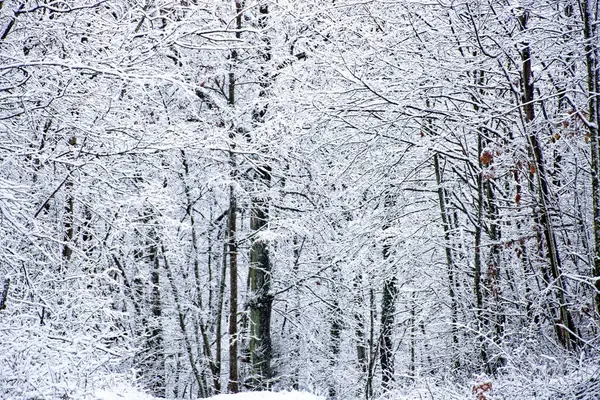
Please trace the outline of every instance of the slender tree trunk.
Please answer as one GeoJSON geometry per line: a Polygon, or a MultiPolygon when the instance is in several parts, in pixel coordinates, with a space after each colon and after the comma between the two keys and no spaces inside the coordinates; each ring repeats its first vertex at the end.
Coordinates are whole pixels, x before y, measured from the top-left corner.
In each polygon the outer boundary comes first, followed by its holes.
{"type": "MultiPolygon", "coordinates": [[[[294,343],[292,351],[292,359],[296,361],[292,375],[292,386],[293,390],[299,390],[300,370],[301,366],[300,362],[301,344],[301,339],[299,331],[297,327],[294,332],[294,343]]],[[[294,235],[293,244],[294,263],[292,270],[293,273],[292,278],[294,282],[298,282],[300,280],[299,271],[299,264],[302,251],[306,239],[302,238],[302,242],[298,243],[298,237],[294,235]]],[[[301,300],[301,295],[299,287],[297,286],[293,289],[294,313],[294,317],[296,322],[300,320],[301,300]]]]}
{"type": "Polygon", "coordinates": [[[178,322],[183,338],[191,369],[201,394],[206,394],[206,388],[197,367],[196,358],[193,352],[192,344],[188,334],[185,318],[185,314],[181,305],[181,300],[178,289],[173,277],[173,273],[165,253],[165,250],[163,246],[162,251],[164,266],[172,291],[178,318],[178,322]]]}
{"type": "MultiPolygon", "coordinates": [[[[393,388],[395,381],[394,349],[393,338],[396,308],[395,303],[398,292],[397,283],[397,279],[394,266],[390,274],[384,281],[381,311],[381,320],[379,340],[379,351],[382,374],[382,389],[387,392],[393,388]]],[[[391,245],[389,242],[391,238],[386,238],[383,248],[383,261],[386,268],[391,254],[391,245]]],[[[390,207],[387,203],[393,203],[389,198],[386,202],[386,207],[390,207]]]]}
{"type": "Polygon", "coordinates": [[[385,280],[383,291],[381,318],[381,326],[379,346],[381,367],[382,371],[382,387],[384,391],[392,390],[395,380],[394,349],[393,342],[393,329],[395,318],[395,301],[398,292],[397,287],[397,278],[394,276],[385,280]]]}
{"type": "MultiPolygon", "coordinates": [[[[237,324],[238,302],[237,239],[236,234],[237,226],[237,200],[235,190],[235,181],[237,178],[237,162],[235,153],[236,127],[232,126],[230,133],[231,144],[230,159],[231,176],[232,180],[229,189],[228,239],[230,278],[229,352],[229,372],[228,391],[232,393],[239,393],[238,350],[238,329],[237,324]]],[[[241,36],[243,5],[243,0],[235,0],[236,39],[240,40],[241,36]]],[[[229,106],[233,108],[236,104],[235,100],[236,90],[236,76],[232,69],[229,74],[229,87],[228,100],[229,106]]],[[[238,58],[238,52],[234,47],[231,51],[232,68],[237,64],[238,58]]]]}
{"type": "MultiPolygon", "coordinates": [[[[533,157],[533,174],[537,177],[539,208],[539,219],[545,240],[548,260],[553,281],[556,287],[555,291],[559,306],[559,314],[555,327],[558,338],[565,348],[570,349],[577,347],[576,329],[565,301],[565,287],[557,244],[549,212],[550,200],[550,192],[541,145],[537,136],[535,129],[531,124],[535,119],[534,100],[534,85],[532,72],[531,49],[528,42],[523,42],[521,52],[522,70],[524,125],[533,157]]],[[[529,17],[528,12],[524,9],[519,17],[520,29],[526,31],[529,17]]]]}
{"type": "Polygon", "coordinates": [[[483,316],[484,309],[483,300],[482,279],[481,244],[483,228],[483,212],[484,204],[483,181],[483,164],[482,162],[483,140],[481,131],[478,131],[478,149],[479,159],[478,164],[479,170],[476,177],[477,185],[477,217],[475,229],[474,246],[474,286],[476,301],[476,313],[478,328],[478,338],[480,349],[480,356],[486,372],[491,373],[487,354],[485,339],[486,334],[482,331],[486,328],[485,320],[483,316]]]}
{"type": "Polygon", "coordinates": [[[7,299],[10,286],[10,278],[6,277],[8,278],[4,278],[2,290],[0,293],[0,311],[6,309],[7,305],[7,299]]]}
{"type": "MultiPolygon", "coordinates": [[[[148,348],[150,355],[149,360],[152,361],[146,373],[150,382],[150,388],[153,394],[157,397],[165,397],[165,381],[164,376],[165,372],[164,365],[165,360],[163,334],[162,329],[162,307],[160,283],[160,260],[158,256],[158,246],[159,240],[156,226],[152,226],[148,235],[148,255],[151,267],[150,276],[151,289],[150,302],[152,318],[149,329],[148,348]]],[[[156,221],[152,217],[152,210],[147,210],[147,219],[151,225],[155,225],[156,221]]]]}
{"type": "MultiPolygon", "coordinates": [[[[65,187],[66,198],[65,203],[64,226],[65,232],[64,236],[63,257],[67,262],[71,261],[73,251],[72,248],[74,236],[74,217],[73,178],[69,175],[66,180],[65,187]]],[[[69,140],[69,145],[73,147],[77,145],[77,140],[75,136],[72,136],[69,140]]]]}
{"type": "MultiPolygon", "coordinates": [[[[496,346],[500,346],[504,332],[505,321],[506,317],[503,310],[501,299],[500,285],[501,271],[501,255],[500,251],[501,233],[500,227],[498,223],[499,218],[497,205],[493,187],[491,181],[486,181],[484,187],[488,214],[489,226],[489,236],[491,243],[488,266],[488,278],[490,295],[493,302],[493,311],[491,306],[488,308],[494,313],[494,341],[496,346]]],[[[495,375],[497,367],[505,364],[505,359],[501,356],[495,357],[497,361],[490,365],[491,372],[495,375]]],[[[510,271],[507,267],[506,273],[509,286],[514,290],[512,280],[510,277],[510,271]]]]}
{"type": "Polygon", "coordinates": [[[376,314],[375,293],[372,284],[369,288],[369,327],[369,358],[368,371],[365,394],[366,400],[372,399],[374,390],[373,383],[375,373],[376,361],[375,327],[376,314]]]}
{"type": "Polygon", "coordinates": [[[354,305],[357,311],[354,314],[354,318],[356,325],[355,331],[356,339],[357,362],[359,367],[363,373],[367,371],[368,362],[367,353],[367,349],[365,328],[365,321],[362,311],[361,313],[362,306],[365,302],[362,290],[362,285],[363,277],[362,273],[358,273],[354,279],[353,288],[355,293],[354,296],[354,305]]]}
{"type": "Polygon", "coordinates": [[[444,190],[442,184],[442,178],[438,153],[434,153],[434,166],[436,178],[436,182],[438,187],[438,198],[444,234],[444,239],[446,244],[445,249],[449,289],[451,318],[451,326],[453,350],[453,356],[454,358],[453,365],[456,369],[460,368],[460,361],[458,355],[458,348],[459,344],[457,328],[457,313],[458,309],[455,291],[454,263],[452,254],[452,250],[450,246],[450,227],[447,212],[446,202],[444,190]]]}
{"type": "Polygon", "coordinates": [[[409,350],[410,362],[409,367],[410,375],[413,380],[417,377],[415,375],[416,371],[416,329],[417,325],[416,316],[416,307],[417,309],[416,300],[416,292],[413,292],[411,297],[410,314],[410,345],[409,350]]]}
{"type": "Polygon", "coordinates": [[[588,121],[587,125],[590,142],[591,152],[592,201],[594,249],[592,277],[594,281],[595,291],[594,301],[596,312],[596,318],[600,321],[600,164],[598,124],[600,120],[600,108],[599,104],[600,90],[599,64],[598,57],[599,56],[596,31],[598,23],[594,17],[590,0],[580,0],[579,4],[584,26],[583,32],[585,41],[585,49],[587,72],[588,106],[588,121]]]}
{"type": "MultiPolygon", "coordinates": [[[[328,306],[329,310],[329,336],[330,358],[329,363],[332,372],[336,370],[336,368],[339,364],[339,360],[341,349],[341,334],[343,326],[342,313],[339,302],[339,284],[340,278],[339,273],[340,273],[339,269],[336,265],[332,270],[333,276],[331,293],[332,295],[328,306]]],[[[333,399],[337,398],[338,392],[336,387],[338,382],[334,379],[330,379],[329,388],[329,398],[333,399]]],[[[331,374],[331,378],[335,378],[335,374],[331,374]]]]}
{"type": "MultiPolygon", "coordinates": [[[[227,275],[227,266],[228,242],[223,242],[223,251],[221,273],[219,288],[216,323],[216,346],[215,363],[218,376],[221,377],[222,363],[222,347],[223,325],[222,321],[223,317],[223,306],[225,294],[227,275]]],[[[219,382],[219,391],[221,390],[219,382]]]]}
{"type": "MultiPolygon", "coordinates": [[[[236,230],[237,208],[235,193],[233,183],[230,187],[229,213],[228,222],[228,239],[229,261],[230,276],[229,323],[229,372],[228,391],[232,393],[239,393],[238,360],[238,339],[237,320],[238,304],[237,265],[237,247],[236,230]]],[[[232,168],[236,168],[235,161],[235,155],[232,154],[232,168]]]]}

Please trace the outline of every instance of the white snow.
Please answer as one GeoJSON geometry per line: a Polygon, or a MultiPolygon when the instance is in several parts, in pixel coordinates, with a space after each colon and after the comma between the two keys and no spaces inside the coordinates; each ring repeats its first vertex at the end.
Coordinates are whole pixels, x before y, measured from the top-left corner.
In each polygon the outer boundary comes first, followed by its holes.
{"type": "Polygon", "coordinates": [[[95,393],[95,398],[98,400],[158,400],[153,397],[149,395],[134,389],[127,389],[129,390],[111,391],[99,391],[95,393]]]}
{"type": "MultiPolygon", "coordinates": [[[[234,394],[223,394],[212,397],[208,400],[323,400],[325,398],[305,392],[298,392],[294,391],[290,392],[264,392],[246,392],[234,394]]],[[[95,393],[96,400],[158,400],[149,395],[133,389],[130,390],[117,392],[107,391],[99,391],[95,393]]]]}
{"type": "Polygon", "coordinates": [[[290,392],[271,392],[263,391],[261,392],[246,392],[234,394],[223,394],[212,397],[208,400],[324,400],[324,398],[305,392],[298,392],[294,391],[290,392]]]}

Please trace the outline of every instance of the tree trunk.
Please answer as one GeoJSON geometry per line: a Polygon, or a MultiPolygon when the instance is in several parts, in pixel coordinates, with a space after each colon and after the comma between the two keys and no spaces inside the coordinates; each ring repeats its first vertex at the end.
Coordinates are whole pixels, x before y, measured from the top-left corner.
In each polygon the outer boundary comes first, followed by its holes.
{"type": "MultiPolygon", "coordinates": [[[[220,376],[222,368],[222,332],[223,326],[222,322],[223,316],[223,306],[225,294],[227,275],[227,266],[228,242],[223,242],[223,249],[221,273],[219,288],[216,323],[216,347],[215,362],[217,374],[220,376]]],[[[221,390],[219,382],[219,392],[221,390]]]]}
{"type": "MultiPolygon", "coordinates": [[[[251,206],[250,227],[253,237],[250,253],[250,269],[249,273],[251,296],[250,305],[250,359],[252,370],[252,386],[256,389],[260,390],[269,388],[272,375],[271,363],[272,355],[271,333],[270,329],[273,298],[270,292],[271,284],[271,264],[269,256],[268,242],[260,237],[261,232],[268,226],[269,216],[269,207],[268,194],[261,194],[261,190],[268,190],[271,183],[271,167],[267,164],[263,164],[258,160],[259,166],[254,174],[254,178],[260,191],[251,198],[251,206]]],[[[254,128],[260,128],[264,121],[267,106],[260,103],[268,95],[266,91],[271,81],[266,65],[261,67],[263,71],[260,80],[259,103],[253,112],[253,120],[254,128]]],[[[262,59],[266,64],[271,58],[271,52],[270,41],[265,31],[267,29],[269,10],[268,5],[259,5],[259,12],[258,27],[263,33],[262,40],[264,47],[262,51],[262,59]]]]}
{"type": "MultiPolygon", "coordinates": [[[[64,227],[65,231],[64,236],[63,257],[67,263],[71,261],[72,253],[73,253],[72,244],[74,237],[74,217],[73,180],[69,170],[69,174],[66,181],[65,186],[66,199],[65,202],[64,227]]],[[[73,147],[77,145],[77,140],[75,136],[72,136],[69,140],[69,145],[73,147]]]]}
{"type": "Polygon", "coordinates": [[[354,296],[354,306],[357,310],[354,314],[354,318],[356,325],[355,329],[356,341],[357,362],[360,369],[363,373],[367,371],[368,362],[367,353],[367,349],[365,329],[365,321],[363,313],[361,311],[365,300],[362,291],[362,285],[363,277],[362,273],[358,273],[355,277],[353,282],[354,296]]]}
{"type": "MultiPolygon", "coordinates": [[[[438,153],[434,153],[434,166],[436,178],[439,205],[444,234],[444,239],[446,244],[445,249],[449,290],[451,314],[451,326],[453,350],[453,356],[454,358],[453,365],[456,369],[460,368],[460,361],[458,355],[458,348],[459,344],[457,328],[457,310],[458,310],[455,291],[454,263],[452,254],[452,250],[450,246],[450,227],[447,212],[446,202],[444,190],[442,184],[442,178],[438,153]]],[[[477,248],[476,255],[477,257],[477,248]]]]}
{"type": "Polygon", "coordinates": [[[585,41],[585,49],[587,72],[588,108],[588,118],[587,125],[590,142],[591,156],[592,199],[594,250],[592,277],[594,281],[595,293],[594,300],[596,312],[596,318],[600,320],[600,163],[598,125],[600,118],[599,95],[600,97],[600,83],[598,57],[598,51],[596,33],[597,21],[595,20],[591,5],[589,0],[580,0],[580,9],[584,26],[583,32],[585,41]]]}
{"type": "MultiPolygon", "coordinates": [[[[232,125],[230,133],[231,144],[230,159],[231,176],[232,182],[229,188],[228,240],[229,258],[230,266],[230,304],[229,327],[229,372],[228,391],[232,393],[239,393],[238,350],[238,340],[237,317],[238,310],[237,259],[237,240],[236,236],[237,212],[237,201],[234,182],[237,178],[237,162],[234,150],[236,146],[235,142],[236,136],[236,128],[232,125]]],[[[235,107],[236,81],[235,74],[232,69],[229,73],[228,92],[228,103],[230,107],[235,107]]],[[[235,0],[236,39],[240,40],[241,34],[243,4],[242,0],[235,0]]],[[[238,60],[238,54],[235,48],[231,50],[231,58],[232,64],[234,67],[238,60]]]]}
{"type": "MultiPolygon", "coordinates": [[[[533,158],[533,165],[532,172],[537,177],[539,210],[538,215],[546,246],[546,251],[553,281],[556,287],[555,291],[559,306],[559,314],[555,326],[556,332],[559,340],[566,349],[573,349],[577,347],[576,329],[565,301],[565,286],[562,274],[561,260],[559,256],[556,239],[549,212],[550,200],[550,192],[544,160],[542,148],[535,130],[531,125],[535,117],[534,102],[534,88],[530,46],[528,42],[523,42],[521,51],[522,71],[524,126],[533,158]]],[[[526,31],[529,17],[527,10],[522,10],[522,14],[519,16],[520,30],[526,31]]]]}
{"type": "Polygon", "coordinates": [[[6,309],[7,305],[7,300],[10,284],[10,278],[6,277],[8,278],[4,278],[2,292],[0,292],[0,311],[6,309]]]}
{"type": "MultiPolygon", "coordinates": [[[[339,364],[339,360],[341,349],[341,333],[343,328],[342,313],[339,302],[340,293],[339,292],[340,272],[338,267],[334,266],[332,270],[333,275],[331,292],[332,296],[328,305],[329,311],[329,329],[330,351],[330,358],[329,363],[332,372],[336,370],[336,368],[339,364]]],[[[333,399],[337,398],[338,393],[337,388],[338,383],[335,379],[335,374],[332,374],[329,384],[329,398],[333,399]]]]}
{"type": "MultiPolygon", "coordinates": [[[[150,363],[146,372],[146,377],[150,383],[150,389],[155,397],[165,397],[164,361],[165,361],[162,325],[162,308],[160,284],[160,260],[158,256],[158,246],[159,240],[156,226],[152,226],[148,235],[148,258],[150,262],[151,269],[150,274],[151,287],[150,304],[152,319],[149,324],[147,345],[149,353],[148,359],[150,363]]],[[[152,210],[147,210],[147,222],[154,225],[157,223],[152,216],[152,210]]]]}
{"type": "Polygon", "coordinates": [[[374,390],[373,383],[375,373],[376,361],[375,327],[376,313],[375,296],[374,289],[371,285],[369,288],[369,308],[370,312],[369,319],[369,360],[366,385],[365,396],[367,400],[372,399],[374,390]]]}
{"type": "Polygon", "coordinates": [[[395,318],[395,300],[398,293],[396,276],[393,276],[384,282],[382,303],[381,328],[379,341],[380,359],[382,374],[382,387],[384,391],[388,391],[392,389],[395,381],[394,349],[393,342],[393,329],[395,318]]]}
{"type": "MultiPolygon", "coordinates": [[[[271,364],[272,352],[270,326],[273,297],[270,292],[271,284],[271,266],[268,252],[267,241],[256,237],[252,243],[250,253],[250,288],[251,292],[250,309],[250,354],[253,376],[253,388],[258,389],[265,389],[269,387],[269,380],[272,376],[271,364]]],[[[255,197],[252,203],[250,227],[254,234],[260,234],[267,224],[266,202],[255,197]]],[[[269,172],[264,172],[261,180],[267,183],[270,179],[269,172]]]]}
{"type": "Polygon", "coordinates": [[[479,129],[478,134],[478,164],[479,170],[476,177],[477,183],[477,217],[475,229],[474,246],[474,286],[476,301],[476,312],[478,333],[478,338],[480,349],[480,357],[486,371],[490,374],[490,369],[488,359],[485,340],[486,332],[482,332],[486,327],[485,320],[483,316],[484,309],[483,302],[483,292],[481,282],[482,269],[481,254],[481,244],[483,229],[483,207],[484,209],[483,167],[482,162],[483,140],[481,131],[479,129]]]}
{"type": "MultiPolygon", "coordinates": [[[[381,322],[379,340],[379,345],[380,361],[382,373],[382,388],[384,392],[392,389],[395,382],[394,347],[393,342],[393,331],[396,311],[395,302],[398,293],[397,282],[397,278],[395,272],[395,268],[392,268],[391,276],[387,277],[384,281],[381,311],[381,322]]],[[[389,242],[391,238],[385,238],[385,242],[383,248],[383,260],[386,267],[390,257],[391,244],[389,242]]],[[[387,203],[392,201],[386,200],[387,203]]]]}
{"type": "MultiPolygon", "coordinates": [[[[234,186],[230,185],[229,202],[228,231],[229,266],[230,272],[230,297],[229,302],[230,306],[229,313],[229,372],[228,391],[232,393],[239,392],[238,362],[237,358],[238,354],[238,341],[237,320],[238,304],[237,265],[237,247],[236,230],[237,208],[234,186]]],[[[231,156],[232,160],[232,168],[235,168],[235,156],[232,152],[231,156]]]]}

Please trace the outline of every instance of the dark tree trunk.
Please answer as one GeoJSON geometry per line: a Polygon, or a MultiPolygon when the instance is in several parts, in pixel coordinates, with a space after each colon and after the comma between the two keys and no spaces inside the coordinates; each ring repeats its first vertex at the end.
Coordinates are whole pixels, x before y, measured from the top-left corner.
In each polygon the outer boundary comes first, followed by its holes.
{"type": "MultiPolygon", "coordinates": [[[[228,240],[230,276],[230,294],[229,333],[229,370],[228,391],[232,393],[239,393],[238,349],[238,337],[237,316],[238,310],[237,251],[237,201],[234,184],[232,183],[229,188],[228,240]]],[[[243,12],[243,0],[235,0],[236,39],[241,39],[241,32],[243,12]]],[[[235,106],[236,85],[237,83],[235,74],[232,69],[229,73],[228,92],[228,103],[231,108],[235,106]]],[[[229,155],[232,181],[237,180],[237,162],[235,152],[231,151],[229,155]]],[[[236,146],[235,142],[236,138],[235,127],[232,125],[230,133],[231,142],[230,146],[233,151],[236,146]]],[[[235,66],[238,60],[238,54],[236,49],[231,50],[231,57],[232,65],[235,66]]]]}
{"type": "MultiPolygon", "coordinates": [[[[267,191],[271,184],[271,167],[258,160],[259,166],[255,172],[254,179],[258,184],[259,192],[252,197],[251,204],[250,228],[254,237],[250,251],[250,268],[249,275],[251,296],[250,303],[250,360],[252,368],[252,387],[259,390],[269,388],[273,372],[271,366],[272,353],[271,332],[271,318],[273,298],[270,292],[271,284],[271,264],[269,254],[268,241],[259,237],[261,232],[268,227],[269,215],[269,207],[268,194],[261,194],[261,190],[267,191]]],[[[263,47],[261,57],[265,64],[271,59],[271,47],[269,38],[266,32],[268,22],[269,10],[268,5],[259,5],[258,28],[263,32],[262,41],[263,47]]],[[[271,79],[267,65],[263,65],[260,82],[259,100],[263,100],[267,95],[267,90],[271,83],[271,79]]],[[[260,129],[267,111],[267,106],[259,102],[252,114],[254,128],[260,129]]]]}
{"type": "Polygon", "coordinates": [[[600,84],[598,56],[599,56],[596,34],[597,24],[589,0],[580,0],[580,9],[584,26],[583,32],[585,41],[585,50],[587,71],[588,109],[588,121],[587,125],[590,142],[591,156],[592,198],[594,250],[592,278],[594,279],[595,293],[594,299],[596,312],[596,318],[600,320],[600,163],[598,125],[600,121],[600,108],[599,104],[600,88],[600,84]]]}
{"type": "MultiPolygon", "coordinates": [[[[379,340],[379,345],[380,361],[382,373],[382,387],[384,391],[388,391],[392,389],[395,382],[395,371],[394,356],[393,331],[395,320],[395,311],[396,313],[395,301],[398,293],[397,278],[393,270],[390,276],[384,280],[383,293],[381,311],[381,322],[379,340]]],[[[385,264],[389,260],[391,244],[385,242],[383,250],[383,258],[385,264]]]]}
{"type": "MultiPolygon", "coordinates": [[[[542,148],[534,128],[531,124],[535,117],[534,100],[534,84],[532,70],[531,49],[528,42],[521,43],[522,79],[523,94],[522,105],[524,113],[524,126],[533,158],[533,173],[537,179],[539,212],[536,213],[543,233],[548,261],[558,303],[558,314],[555,326],[557,337],[564,347],[568,349],[573,349],[577,347],[578,341],[576,334],[576,329],[570,312],[567,307],[565,296],[565,287],[559,253],[549,210],[551,203],[549,187],[542,148]]],[[[519,17],[520,29],[524,32],[527,28],[529,13],[524,9],[519,17]]]]}
{"type": "MultiPolygon", "coordinates": [[[[250,354],[253,376],[252,386],[256,389],[265,389],[269,387],[269,380],[272,376],[271,364],[272,350],[270,326],[273,297],[270,292],[271,284],[271,267],[268,250],[268,242],[256,237],[252,243],[250,254],[250,288],[251,292],[250,309],[250,354]]],[[[267,224],[266,202],[255,198],[252,205],[250,229],[256,234],[265,228],[267,224]]],[[[264,171],[262,180],[268,182],[270,177],[269,172],[264,171]]]]}
{"type": "MultiPolygon", "coordinates": [[[[454,357],[453,365],[456,369],[460,368],[460,361],[458,357],[458,348],[459,344],[457,328],[457,313],[458,309],[455,291],[456,285],[454,271],[454,262],[452,252],[450,245],[450,224],[447,212],[446,198],[442,182],[442,174],[441,172],[438,153],[434,153],[434,166],[437,186],[438,198],[444,234],[444,239],[446,244],[445,249],[447,267],[448,285],[450,300],[452,342],[454,357]]],[[[476,269],[475,274],[476,278],[476,287],[479,281],[481,272],[476,269]]],[[[476,242],[476,257],[478,251],[476,242]]],[[[486,355],[482,353],[482,358],[486,355]]]]}

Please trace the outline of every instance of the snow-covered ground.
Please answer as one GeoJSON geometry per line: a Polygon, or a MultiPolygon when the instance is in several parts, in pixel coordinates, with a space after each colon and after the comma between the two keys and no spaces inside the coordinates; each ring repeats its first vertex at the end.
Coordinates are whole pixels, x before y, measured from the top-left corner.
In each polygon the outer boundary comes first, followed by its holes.
{"type": "Polygon", "coordinates": [[[209,398],[212,400],[324,400],[324,397],[319,397],[309,393],[303,392],[244,392],[246,393],[228,394],[224,394],[209,398]]]}
{"type": "MultiPolygon", "coordinates": [[[[245,392],[243,393],[218,395],[210,398],[209,400],[324,400],[324,398],[305,392],[245,392]]],[[[96,393],[97,400],[155,400],[155,398],[151,396],[135,390],[129,390],[120,393],[107,391],[100,391],[96,393]]]]}
{"type": "Polygon", "coordinates": [[[114,391],[99,391],[95,393],[96,400],[155,400],[155,398],[149,395],[134,389],[114,391]]]}

